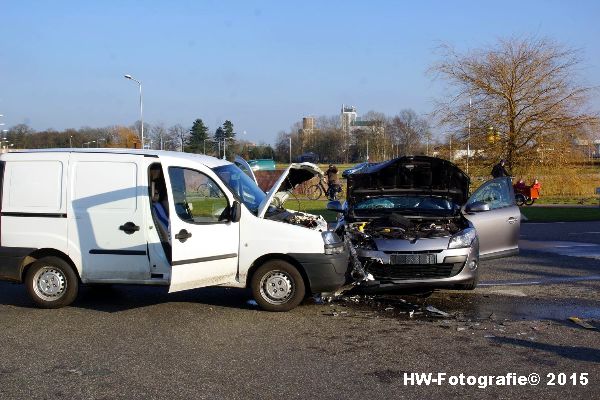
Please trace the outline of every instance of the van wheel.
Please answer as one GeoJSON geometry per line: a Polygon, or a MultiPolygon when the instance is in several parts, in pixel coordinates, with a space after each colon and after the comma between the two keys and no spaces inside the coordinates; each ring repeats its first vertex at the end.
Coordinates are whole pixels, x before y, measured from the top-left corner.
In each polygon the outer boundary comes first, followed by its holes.
{"type": "Polygon", "coordinates": [[[27,272],[25,279],[25,284],[29,295],[36,304],[42,308],[59,308],[71,304],[77,296],[79,283],[77,276],[69,264],[57,257],[43,257],[33,263],[27,272]]]}
{"type": "Polygon", "coordinates": [[[269,311],[288,311],[299,305],[304,298],[306,290],[303,278],[297,269],[289,263],[282,260],[273,260],[267,262],[257,269],[252,277],[251,286],[253,297],[261,309],[269,311]]]}

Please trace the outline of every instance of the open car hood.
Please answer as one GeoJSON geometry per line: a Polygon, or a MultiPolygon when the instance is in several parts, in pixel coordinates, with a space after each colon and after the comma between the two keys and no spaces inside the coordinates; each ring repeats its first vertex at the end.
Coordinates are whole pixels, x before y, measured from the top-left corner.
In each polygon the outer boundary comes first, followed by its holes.
{"type": "Polygon", "coordinates": [[[439,158],[423,156],[407,156],[394,159],[378,164],[366,167],[348,176],[348,190],[347,199],[350,206],[368,197],[387,195],[430,195],[444,197],[459,205],[465,204],[468,198],[470,179],[459,167],[449,161],[439,158]]]}
{"type": "Polygon", "coordinates": [[[258,210],[258,217],[261,218],[265,216],[266,211],[275,198],[277,197],[279,204],[283,204],[287,199],[293,190],[299,185],[311,179],[316,176],[322,177],[324,174],[322,170],[315,164],[306,162],[302,163],[293,163],[285,170],[267,193],[265,198],[261,203],[258,210]]]}

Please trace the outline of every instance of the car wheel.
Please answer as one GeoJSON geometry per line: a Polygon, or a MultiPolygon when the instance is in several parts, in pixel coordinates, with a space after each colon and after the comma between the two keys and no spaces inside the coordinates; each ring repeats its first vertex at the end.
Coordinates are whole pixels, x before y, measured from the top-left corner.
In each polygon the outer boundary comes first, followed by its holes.
{"type": "Polygon", "coordinates": [[[267,262],[257,269],[252,277],[251,286],[253,297],[261,309],[269,311],[287,311],[292,309],[299,305],[304,298],[306,291],[304,281],[298,270],[292,265],[282,260],[273,260],[267,262]]]}
{"type": "Polygon", "coordinates": [[[308,187],[306,191],[306,195],[308,199],[312,200],[316,200],[320,198],[322,194],[322,190],[318,184],[316,184],[308,187]]]}
{"type": "Polygon", "coordinates": [[[58,308],[66,306],[72,303],[77,296],[79,282],[76,274],[70,265],[63,260],[57,257],[44,257],[34,262],[26,273],[25,282],[28,294],[37,305],[42,308],[58,308]]]}
{"type": "Polygon", "coordinates": [[[524,195],[520,194],[516,194],[518,195],[515,195],[515,199],[517,206],[522,206],[524,205],[526,200],[524,195]]]}

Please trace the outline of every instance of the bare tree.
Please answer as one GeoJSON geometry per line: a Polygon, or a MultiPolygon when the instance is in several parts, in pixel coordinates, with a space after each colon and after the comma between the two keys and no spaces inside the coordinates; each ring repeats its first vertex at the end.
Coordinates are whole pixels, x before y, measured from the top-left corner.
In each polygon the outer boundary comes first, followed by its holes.
{"type": "Polygon", "coordinates": [[[438,103],[436,112],[442,123],[463,133],[463,141],[469,133],[467,127],[470,120],[471,127],[469,139],[485,147],[486,153],[495,158],[506,158],[510,166],[526,163],[547,142],[553,141],[564,142],[564,136],[573,135],[587,125],[599,122],[597,116],[585,108],[592,88],[577,83],[577,68],[581,62],[578,51],[564,47],[548,39],[518,38],[501,39],[495,46],[463,53],[459,52],[449,46],[442,46],[442,60],[431,68],[432,72],[447,82],[450,90],[445,99],[438,103]],[[469,108],[469,98],[473,104],[469,108]]]}
{"type": "Polygon", "coordinates": [[[171,137],[173,142],[177,143],[177,146],[175,147],[181,151],[185,151],[184,144],[186,141],[189,134],[189,130],[184,128],[181,124],[177,124],[170,127],[167,134],[171,137]]]}
{"type": "Polygon", "coordinates": [[[430,128],[428,122],[417,114],[413,109],[405,109],[388,121],[387,128],[393,144],[396,145],[396,155],[413,155],[422,151],[423,143],[426,147],[427,140],[431,138],[430,128]]]}
{"type": "Polygon", "coordinates": [[[159,123],[152,126],[150,130],[150,137],[153,142],[152,144],[154,148],[161,150],[165,150],[165,145],[167,141],[167,131],[162,123],[159,123]]]}

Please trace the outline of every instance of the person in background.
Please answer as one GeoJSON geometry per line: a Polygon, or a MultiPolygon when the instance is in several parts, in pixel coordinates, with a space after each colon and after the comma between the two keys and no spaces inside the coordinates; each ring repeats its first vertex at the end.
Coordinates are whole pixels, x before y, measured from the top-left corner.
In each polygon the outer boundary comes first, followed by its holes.
{"type": "Polygon", "coordinates": [[[341,191],[341,186],[339,182],[338,171],[337,166],[330,164],[326,172],[327,179],[328,183],[328,190],[327,188],[328,195],[329,200],[335,200],[336,194],[341,191]]]}
{"type": "Polygon", "coordinates": [[[523,193],[527,188],[527,186],[522,178],[514,185],[514,188],[515,192],[519,193],[523,193]]]}
{"type": "Polygon", "coordinates": [[[492,169],[491,174],[494,178],[509,176],[510,176],[510,173],[506,170],[505,166],[506,162],[503,158],[498,164],[494,165],[492,169]]]}

